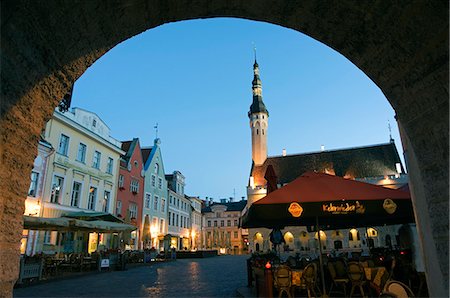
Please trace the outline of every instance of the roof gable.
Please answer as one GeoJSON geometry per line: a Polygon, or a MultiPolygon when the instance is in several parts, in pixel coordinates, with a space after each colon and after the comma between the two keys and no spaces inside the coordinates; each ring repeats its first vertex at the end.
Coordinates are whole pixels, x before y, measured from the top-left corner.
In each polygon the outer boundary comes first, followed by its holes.
{"type": "Polygon", "coordinates": [[[254,179],[256,185],[266,185],[264,177],[268,165],[272,165],[279,184],[283,185],[292,181],[307,171],[312,171],[332,174],[338,176],[352,178],[357,178],[378,177],[396,174],[396,163],[401,163],[395,144],[391,143],[376,145],[319,152],[273,157],[268,157],[262,166],[252,166],[251,175],[254,179]]]}

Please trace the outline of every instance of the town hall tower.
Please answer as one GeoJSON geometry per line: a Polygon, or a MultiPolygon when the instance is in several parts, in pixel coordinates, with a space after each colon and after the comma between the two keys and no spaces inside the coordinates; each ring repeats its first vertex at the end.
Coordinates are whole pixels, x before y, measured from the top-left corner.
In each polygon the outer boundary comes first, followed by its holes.
{"type": "Polygon", "coordinates": [[[259,74],[259,67],[255,57],[255,62],[253,66],[254,77],[252,83],[253,102],[250,107],[248,114],[250,121],[251,132],[252,138],[252,159],[256,167],[262,165],[267,158],[267,140],[268,118],[269,114],[263,102],[262,95],[262,85],[259,74]]]}

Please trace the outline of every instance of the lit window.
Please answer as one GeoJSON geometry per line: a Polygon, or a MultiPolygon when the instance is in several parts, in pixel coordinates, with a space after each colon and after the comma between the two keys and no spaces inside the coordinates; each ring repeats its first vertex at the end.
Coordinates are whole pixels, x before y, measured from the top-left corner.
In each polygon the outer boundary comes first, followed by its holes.
{"type": "Polygon", "coordinates": [[[97,188],[92,186],[91,185],[89,192],[88,204],[87,208],[91,210],[95,210],[95,206],[97,195],[97,188]]]}
{"type": "Polygon", "coordinates": [[[84,163],[85,163],[86,152],[87,146],[84,144],[83,143],[79,143],[77,155],[77,161],[84,163]]]}
{"type": "Polygon", "coordinates": [[[109,191],[104,191],[104,196],[102,204],[102,211],[108,213],[109,211],[109,204],[111,196],[111,192],[109,191]]]}
{"type": "Polygon", "coordinates": [[[74,181],[72,191],[71,202],[71,206],[76,207],[78,207],[80,200],[81,194],[81,190],[82,184],[74,181]]]}
{"type": "Polygon", "coordinates": [[[35,197],[37,192],[37,188],[39,173],[33,171],[31,174],[31,180],[29,189],[28,194],[29,196],[34,197],[35,197]]]}
{"type": "Polygon", "coordinates": [[[114,160],[113,159],[109,157],[108,160],[106,172],[109,174],[112,174],[113,168],[113,164],[114,160]]]}
{"type": "Polygon", "coordinates": [[[68,155],[69,137],[63,134],[61,134],[60,139],[58,150],[58,153],[66,156],[68,155]]]}
{"type": "Polygon", "coordinates": [[[101,154],[99,151],[95,151],[93,157],[92,167],[98,169],[100,168],[101,154]]]}
{"type": "Polygon", "coordinates": [[[58,176],[54,176],[53,179],[51,196],[50,200],[52,203],[56,203],[59,204],[60,202],[61,196],[64,180],[64,178],[58,176]]]}

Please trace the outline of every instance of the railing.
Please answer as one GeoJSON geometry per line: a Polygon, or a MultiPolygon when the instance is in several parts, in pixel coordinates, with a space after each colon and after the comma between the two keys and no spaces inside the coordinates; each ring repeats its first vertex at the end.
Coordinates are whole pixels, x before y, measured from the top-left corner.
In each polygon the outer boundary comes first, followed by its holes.
{"type": "Polygon", "coordinates": [[[26,262],[26,258],[21,258],[20,261],[20,269],[19,278],[17,282],[18,284],[22,284],[26,278],[27,279],[36,278],[41,279],[42,275],[43,265],[43,258],[32,261],[26,262]]]}

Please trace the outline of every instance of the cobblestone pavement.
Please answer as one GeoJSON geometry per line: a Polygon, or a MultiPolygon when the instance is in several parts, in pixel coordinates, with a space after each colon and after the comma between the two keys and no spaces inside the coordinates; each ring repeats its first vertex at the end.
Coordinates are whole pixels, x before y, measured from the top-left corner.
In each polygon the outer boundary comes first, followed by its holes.
{"type": "Polygon", "coordinates": [[[123,297],[235,297],[237,288],[247,285],[246,260],[248,256],[242,256],[222,256],[200,259],[179,259],[173,262],[157,263],[150,266],[139,266],[123,271],[106,272],[62,280],[53,281],[22,288],[14,289],[14,297],[123,297]]]}

